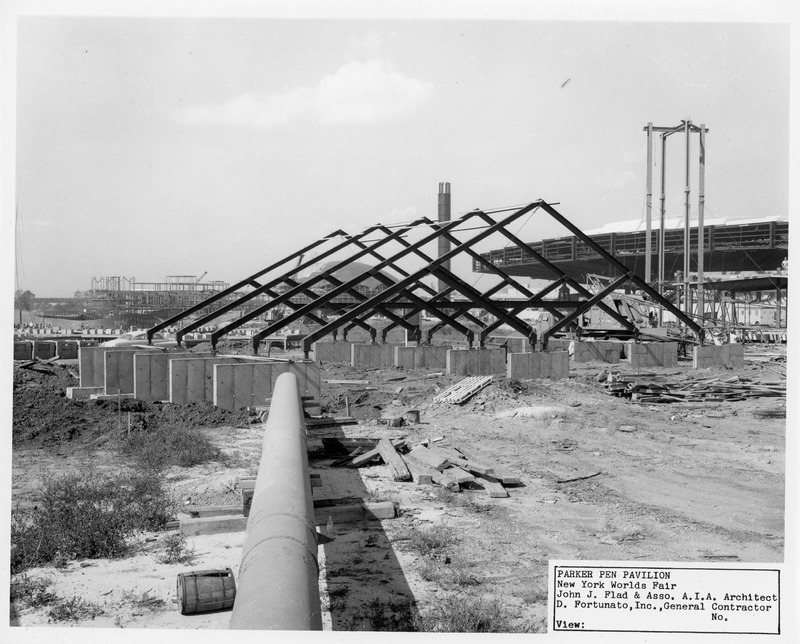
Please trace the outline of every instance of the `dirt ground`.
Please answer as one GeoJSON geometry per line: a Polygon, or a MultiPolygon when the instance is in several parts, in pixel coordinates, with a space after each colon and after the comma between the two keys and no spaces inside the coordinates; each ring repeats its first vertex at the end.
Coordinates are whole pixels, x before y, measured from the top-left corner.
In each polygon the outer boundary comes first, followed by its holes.
{"type": "MultiPolygon", "coordinates": [[[[397,630],[447,597],[466,596],[500,600],[515,631],[546,632],[548,560],[558,559],[603,560],[783,562],[784,555],[785,418],[765,418],[759,411],[785,409],[785,398],[756,398],[737,402],[641,404],[610,396],[597,378],[610,365],[587,363],[572,366],[569,381],[510,381],[501,377],[462,406],[432,403],[434,395],[460,378],[433,374],[431,370],[357,369],[342,365],[321,365],[324,380],[368,380],[374,391],[359,385],[323,385],[323,412],[343,417],[346,397],[357,424],[308,430],[311,472],[320,474],[322,486],[314,489],[315,499],[354,498],[397,501],[400,511],[396,519],[329,526],[334,540],[320,547],[320,580],[326,630],[397,630]],[[490,498],[480,489],[445,495],[438,487],[393,481],[387,466],[379,464],[355,469],[331,467],[331,455],[322,451],[322,438],[378,438],[406,436],[412,441],[440,438],[439,445],[464,447],[519,474],[523,484],[509,487],[507,499],[490,498]],[[451,540],[433,558],[412,548],[414,533],[435,526],[447,528],[451,540]],[[417,409],[422,417],[418,423],[392,428],[379,419],[417,409]]],[[[141,534],[135,556],[114,560],[74,561],[64,568],[29,569],[28,575],[50,577],[59,596],[84,598],[101,606],[103,613],[62,626],[126,628],[226,629],[230,620],[230,611],[184,616],[177,611],[176,576],[179,572],[230,567],[239,570],[243,532],[191,537],[197,560],[190,566],[161,564],[156,559],[169,532],[141,534]],[[132,599],[144,593],[158,600],[145,607],[132,599]]],[[[125,466],[103,440],[103,433],[122,421],[125,410],[64,400],[63,388],[76,384],[66,367],[53,367],[54,375],[22,373],[15,378],[12,502],[35,503],[36,487],[43,474],[69,470],[90,462],[99,469],[125,466]]],[[[199,507],[241,504],[237,477],[256,474],[263,431],[246,413],[227,416],[212,409],[177,409],[169,405],[150,405],[137,411],[152,422],[184,422],[199,425],[230,458],[190,468],[170,468],[166,481],[187,515],[199,507]]],[[[785,383],[785,363],[767,360],[753,351],[740,375],[761,382],[785,383]]],[[[23,627],[51,627],[46,608],[20,610],[14,624],[23,627]]],[[[649,370],[661,374],[689,373],[691,362],[675,368],[649,370]]],[[[632,370],[623,364],[613,368],[623,373],[632,370]]],[[[711,370],[709,376],[735,374],[711,370]]]]}

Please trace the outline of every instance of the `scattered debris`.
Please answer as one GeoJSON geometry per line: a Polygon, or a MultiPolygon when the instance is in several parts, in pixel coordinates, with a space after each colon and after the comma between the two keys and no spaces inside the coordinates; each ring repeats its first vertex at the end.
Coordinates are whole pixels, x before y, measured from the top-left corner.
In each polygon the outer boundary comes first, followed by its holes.
{"type": "Polygon", "coordinates": [[[561,484],[578,481],[591,479],[603,473],[599,471],[592,474],[588,475],[556,480],[556,483],[561,484]]]}
{"type": "Polygon", "coordinates": [[[725,379],[719,377],[707,378],[690,375],[685,375],[680,377],[659,375],[652,373],[624,374],[608,372],[605,385],[610,395],[629,398],[634,402],[641,403],[703,402],[741,401],[747,398],[766,397],[786,397],[786,383],[757,383],[748,378],[736,376],[725,379]]]}

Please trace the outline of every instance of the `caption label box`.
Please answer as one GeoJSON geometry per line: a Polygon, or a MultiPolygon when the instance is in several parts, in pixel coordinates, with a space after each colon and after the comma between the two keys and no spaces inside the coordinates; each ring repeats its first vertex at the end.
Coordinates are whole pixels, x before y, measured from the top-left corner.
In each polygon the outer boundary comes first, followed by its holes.
{"type": "Polygon", "coordinates": [[[768,569],[679,566],[646,566],[615,562],[605,565],[551,562],[550,571],[549,603],[552,631],[663,632],[706,633],[780,634],[780,570],[768,569]]]}

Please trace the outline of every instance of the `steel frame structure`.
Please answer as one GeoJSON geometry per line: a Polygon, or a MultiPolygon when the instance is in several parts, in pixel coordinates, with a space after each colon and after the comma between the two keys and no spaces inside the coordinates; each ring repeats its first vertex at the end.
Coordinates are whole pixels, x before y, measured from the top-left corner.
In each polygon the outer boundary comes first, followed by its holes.
{"type": "Polygon", "coordinates": [[[146,331],[149,340],[161,329],[185,321],[176,335],[179,346],[186,334],[262,295],[272,298],[211,333],[212,348],[225,335],[258,317],[285,306],[291,311],[252,336],[253,353],[257,354],[261,341],[303,318],[319,326],[302,339],[307,358],[313,342],[328,335],[346,338],[349,330],[358,327],[367,331],[376,343],[379,330],[368,321],[377,312],[390,321],[379,333],[383,343],[389,330],[399,327],[405,329],[413,341],[430,343],[434,332],[448,326],[466,338],[470,348],[476,340],[482,348],[488,335],[504,323],[528,339],[535,350],[545,350],[550,336],[576,323],[589,308],[598,306],[638,338],[638,329],[633,322],[602,301],[605,296],[629,281],[691,328],[703,342],[703,329],[616,258],[582,232],[544,200],[537,200],[520,207],[484,211],[476,209],[451,220],[435,222],[425,217],[394,227],[376,224],[352,236],[339,229],[146,331]],[[522,217],[539,212],[550,216],[594,250],[618,273],[618,277],[598,293],[593,293],[509,231],[509,226],[522,217]],[[473,246],[497,233],[535,259],[553,275],[554,281],[535,294],[475,250],[473,246]],[[452,258],[466,255],[500,278],[500,283],[482,292],[455,275],[449,268],[452,258]],[[527,308],[540,308],[550,312],[555,322],[538,337],[536,328],[517,316],[527,308]],[[334,275],[366,257],[378,261],[367,270],[343,282],[334,275]],[[570,286],[578,295],[577,299],[557,300],[544,298],[562,285],[570,286]],[[422,337],[417,316],[424,311],[439,321],[422,337]],[[515,288],[525,299],[497,299],[492,297],[506,285],[515,288]],[[332,266],[322,265],[322,261],[345,250],[349,256],[332,266]],[[398,264],[409,257],[420,261],[421,265],[410,273],[398,264]],[[420,228],[427,233],[416,242],[406,241],[407,234],[420,228]],[[438,244],[439,256],[434,258],[422,250],[427,244],[438,244]],[[333,310],[339,316],[332,320],[320,317],[319,310],[333,310]],[[305,269],[318,271],[302,281],[294,277],[305,269]],[[382,285],[377,289],[365,289],[363,283],[370,278],[382,285]],[[326,244],[330,247],[304,262],[302,258],[326,244]],[[439,284],[439,291],[422,280],[431,277],[439,284]],[[283,269],[281,274],[263,282],[264,275],[283,269]],[[455,235],[478,230],[465,240],[455,235]],[[224,297],[228,303],[213,308],[224,297]],[[245,287],[253,288],[247,293],[238,293],[245,287]],[[481,310],[481,316],[473,315],[473,310],[481,310]]]}

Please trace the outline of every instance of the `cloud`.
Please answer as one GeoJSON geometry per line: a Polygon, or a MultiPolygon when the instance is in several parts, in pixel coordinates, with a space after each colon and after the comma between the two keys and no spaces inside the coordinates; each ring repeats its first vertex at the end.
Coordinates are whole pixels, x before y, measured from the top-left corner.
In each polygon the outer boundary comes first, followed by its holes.
{"type": "Polygon", "coordinates": [[[265,128],[281,126],[295,119],[310,118],[324,124],[373,123],[397,119],[415,110],[427,100],[433,91],[433,83],[407,77],[393,70],[386,61],[375,59],[365,63],[354,61],[343,66],[334,73],[323,77],[316,87],[301,87],[270,94],[244,94],[217,105],[200,105],[190,106],[175,113],[176,120],[188,126],[215,124],[265,128]]]}

